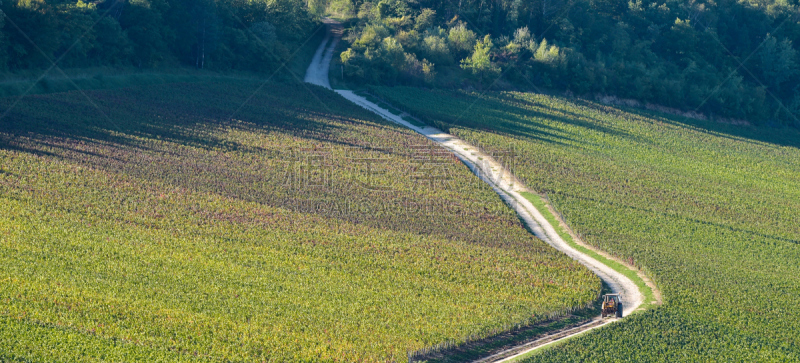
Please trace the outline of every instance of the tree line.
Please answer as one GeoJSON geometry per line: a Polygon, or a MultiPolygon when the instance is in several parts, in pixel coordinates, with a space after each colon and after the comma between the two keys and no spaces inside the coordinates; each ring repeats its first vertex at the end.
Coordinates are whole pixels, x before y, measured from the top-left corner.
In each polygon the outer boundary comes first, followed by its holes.
{"type": "Polygon", "coordinates": [[[557,89],[580,95],[612,95],[684,110],[703,112],[713,117],[740,118],[772,125],[800,125],[800,57],[797,52],[800,35],[800,12],[796,1],[672,0],[451,0],[334,0],[333,8],[351,13],[355,19],[346,37],[351,47],[341,55],[345,76],[350,82],[424,84],[440,87],[500,88],[504,87],[557,89]]]}
{"type": "Polygon", "coordinates": [[[13,72],[29,69],[46,69],[56,61],[59,67],[126,66],[149,68],[177,66],[189,66],[202,69],[264,71],[275,70],[319,27],[318,17],[303,0],[102,0],[98,1],[50,0],[3,0],[0,6],[0,70],[13,72]]]}

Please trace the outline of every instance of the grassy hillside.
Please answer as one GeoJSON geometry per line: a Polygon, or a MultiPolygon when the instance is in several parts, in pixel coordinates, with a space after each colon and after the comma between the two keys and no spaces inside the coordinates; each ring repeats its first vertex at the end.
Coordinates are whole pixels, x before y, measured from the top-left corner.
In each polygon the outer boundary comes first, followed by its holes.
{"type": "Polygon", "coordinates": [[[530,187],[546,194],[587,242],[643,267],[652,276],[664,294],[665,305],[537,355],[532,361],[550,362],[623,361],[790,361],[800,359],[800,305],[796,304],[800,289],[800,137],[797,131],[749,128],[678,119],[668,116],[607,107],[582,100],[521,93],[489,93],[481,95],[459,92],[429,91],[407,88],[378,88],[374,91],[394,104],[490,151],[513,150],[515,157],[511,167],[530,187]]]}
{"type": "Polygon", "coordinates": [[[441,343],[486,335],[512,325],[536,321],[591,304],[601,289],[600,281],[586,269],[532,237],[489,187],[475,179],[463,165],[418,135],[386,123],[328,91],[303,85],[279,85],[237,80],[153,85],[113,90],[73,92],[0,99],[0,223],[0,361],[405,361],[407,352],[441,343]]]}

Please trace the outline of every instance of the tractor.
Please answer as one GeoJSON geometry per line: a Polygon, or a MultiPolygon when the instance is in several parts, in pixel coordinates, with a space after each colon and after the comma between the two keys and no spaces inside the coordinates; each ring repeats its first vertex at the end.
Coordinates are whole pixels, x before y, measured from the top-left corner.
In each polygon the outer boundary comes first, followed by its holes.
{"type": "Polygon", "coordinates": [[[620,294],[604,294],[604,300],[602,304],[602,308],[601,317],[604,318],[608,316],[614,316],[617,318],[621,318],[623,313],[623,305],[620,298],[620,294]]]}

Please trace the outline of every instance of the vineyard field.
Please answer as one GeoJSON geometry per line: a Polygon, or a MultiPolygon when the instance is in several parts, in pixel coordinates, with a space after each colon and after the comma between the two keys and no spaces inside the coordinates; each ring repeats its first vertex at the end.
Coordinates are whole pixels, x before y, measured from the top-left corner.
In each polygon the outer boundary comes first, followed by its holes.
{"type": "Polygon", "coordinates": [[[800,133],[791,129],[758,128],[687,119],[636,109],[621,109],[577,98],[514,92],[473,92],[394,87],[374,87],[369,91],[384,101],[492,153],[508,155],[504,162],[528,187],[547,196],[569,224],[588,243],[644,270],[662,291],[664,304],[533,355],[527,362],[599,362],[798,361],[800,356],[800,213],[800,133]]]}
{"type": "Polygon", "coordinates": [[[0,361],[190,361],[403,362],[409,353],[440,344],[481,338],[518,325],[541,321],[591,306],[601,291],[601,281],[590,271],[533,237],[492,189],[472,175],[462,163],[423,137],[384,121],[327,90],[307,85],[219,79],[211,82],[160,84],[109,90],[78,91],[0,99],[0,215],[0,361]]]}

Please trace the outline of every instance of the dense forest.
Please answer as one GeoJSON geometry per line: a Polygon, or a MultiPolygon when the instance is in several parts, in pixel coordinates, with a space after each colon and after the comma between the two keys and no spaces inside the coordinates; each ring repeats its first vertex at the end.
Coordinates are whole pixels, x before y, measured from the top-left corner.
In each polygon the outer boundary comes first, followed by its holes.
{"type": "Polygon", "coordinates": [[[290,0],[106,0],[95,1],[53,0],[4,0],[0,6],[5,16],[0,17],[0,70],[15,72],[30,69],[47,69],[56,62],[59,67],[66,68],[98,66],[113,66],[147,68],[189,66],[203,69],[261,71],[276,70],[319,26],[314,2],[290,0]]]}
{"type": "Polygon", "coordinates": [[[330,8],[355,16],[346,38],[350,47],[341,56],[345,78],[350,82],[427,85],[441,87],[552,89],[578,95],[606,95],[690,111],[698,111],[717,118],[742,119],[769,125],[800,125],[800,75],[798,49],[800,42],[800,17],[796,0],[760,0],[746,1],[724,0],[457,0],[365,0],[336,0],[330,8]]]}
{"type": "Polygon", "coordinates": [[[343,76],[348,83],[401,84],[452,88],[552,90],[583,96],[606,96],[706,114],[713,118],[738,119],[774,126],[787,125],[800,126],[800,12],[796,0],[713,1],[709,0],[463,0],[106,0],[95,1],[55,0],[0,0],[0,71],[17,72],[32,69],[47,69],[55,62],[62,68],[109,66],[148,68],[183,66],[218,70],[275,71],[319,28],[319,16],[327,11],[351,18],[341,58],[343,76]]]}

